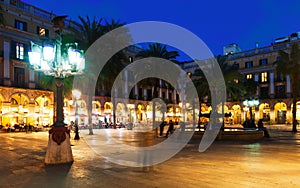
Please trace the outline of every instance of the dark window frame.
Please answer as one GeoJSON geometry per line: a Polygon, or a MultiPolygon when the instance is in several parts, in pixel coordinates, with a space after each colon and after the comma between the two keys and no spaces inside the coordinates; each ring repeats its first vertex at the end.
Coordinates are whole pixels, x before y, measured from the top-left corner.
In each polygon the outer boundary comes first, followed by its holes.
{"type": "Polygon", "coordinates": [[[15,28],[23,31],[27,31],[27,22],[16,19],[15,20],[15,28]]]}
{"type": "Polygon", "coordinates": [[[249,61],[245,62],[245,68],[252,68],[253,66],[253,61],[249,61]]]}

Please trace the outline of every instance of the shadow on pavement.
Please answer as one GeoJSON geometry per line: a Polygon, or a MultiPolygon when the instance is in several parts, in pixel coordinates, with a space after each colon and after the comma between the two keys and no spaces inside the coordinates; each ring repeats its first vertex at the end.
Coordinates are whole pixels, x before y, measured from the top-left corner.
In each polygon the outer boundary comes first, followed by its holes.
{"type": "Polygon", "coordinates": [[[65,164],[47,165],[45,165],[46,175],[46,181],[49,187],[66,187],[65,180],[68,174],[73,163],[69,163],[65,164]]]}

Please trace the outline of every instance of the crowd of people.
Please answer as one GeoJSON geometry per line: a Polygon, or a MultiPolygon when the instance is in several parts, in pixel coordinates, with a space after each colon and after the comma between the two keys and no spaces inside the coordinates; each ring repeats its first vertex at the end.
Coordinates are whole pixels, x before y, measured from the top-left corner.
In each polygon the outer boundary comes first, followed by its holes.
{"type": "Polygon", "coordinates": [[[7,124],[5,125],[0,125],[0,129],[5,132],[24,132],[33,131],[38,132],[36,131],[41,131],[48,127],[48,125],[46,126],[38,125],[22,124],[17,124],[9,125],[11,124],[7,124]]]}

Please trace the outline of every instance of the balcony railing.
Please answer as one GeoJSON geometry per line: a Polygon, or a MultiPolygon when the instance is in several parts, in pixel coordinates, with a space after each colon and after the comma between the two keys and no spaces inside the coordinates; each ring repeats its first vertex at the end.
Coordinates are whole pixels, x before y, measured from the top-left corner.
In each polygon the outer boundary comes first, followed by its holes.
{"type": "MultiPolygon", "coordinates": [[[[232,54],[228,55],[228,60],[232,60],[244,57],[253,56],[251,55],[266,53],[275,52],[279,50],[284,50],[290,47],[291,42],[287,42],[278,44],[273,44],[270,46],[263,47],[261,48],[257,48],[232,54]]],[[[300,44],[300,39],[297,40],[298,44],[300,44]]],[[[293,42],[295,42],[294,40],[293,42]]]]}
{"type": "MultiPolygon", "coordinates": [[[[7,6],[15,8],[19,10],[40,18],[47,19],[45,20],[51,21],[54,17],[58,16],[50,12],[46,11],[42,9],[36,7],[32,5],[22,2],[18,0],[0,0],[0,4],[4,4],[7,6]]],[[[80,24],[79,24],[76,22],[68,20],[65,20],[65,26],[67,27],[71,27],[78,31],[80,30],[80,24]]]]}

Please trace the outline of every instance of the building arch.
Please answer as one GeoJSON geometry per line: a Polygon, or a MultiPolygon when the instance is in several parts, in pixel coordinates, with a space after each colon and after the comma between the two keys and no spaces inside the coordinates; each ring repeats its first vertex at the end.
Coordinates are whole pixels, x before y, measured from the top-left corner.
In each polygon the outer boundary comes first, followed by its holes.
{"type": "Polygon", "coordinates": [[[137,119],[138,121],[142,121],[144,119],[145,113],[144,115],[145,110],[145,106],[143,104],[139,103],[137,106],[137,119]]]}
{"type": "Polygon", "coordinates": [[[285,124],[287,119],[287,107],[286,103],[282,102],[279,102],[275,104],[274,107],[275,122],[279,124],[285,124]]]}
{"type": "Polygon", "coordinates": [[[125,124],[127,116],[126,113],[127,115],[126,111],[126,107],[124,103],[117,103],[116,108],[116,121],[117,123],[124,122],[125,124]]]}
{"type": "Polygon", "coordinates": [[[233,112],[232,116],[233,120],[233,124],[241,124],[242,122],[242,109],[240,105],[236,104],[232,106],[232,114],[233,112]]]}
{"type": "Polygon", "coordinates": [[[104,114],[112,114],[113,106],[112,102],[105,102],[104,105],[104,114]]]}
{"type": "MultiPolygon", "coordinates": [[[[300,101],[297,101],[296,106],[296,120],[299,121],[300,119],[300,101]]],[[[293,114],[292,110],[293,108],[293,104],[291,104],[291,111],[293,114]]]]}
{"type": "Polygon", "coordinates": [[[11,105],[17,105],[28,106],[29,102],[29,98],[28,95],[21,92],[15,92],[17,93],[13,93],[10,97],[9,101],[11,102],[11,105]]]}
{"type": "Polygon", "coordinates": [[[269,103],[263,103],[259,105],[259,119],[263,119],[263,121],[271,122],[270,121],[270,113],[271,111],[269,103]]]}
{"type": "Polygon", "coordinates": [[[92,113],[96,115],[100,115],[101,113],[101,103],[98,101],[93,101],[92,104],[92,113]]]}

